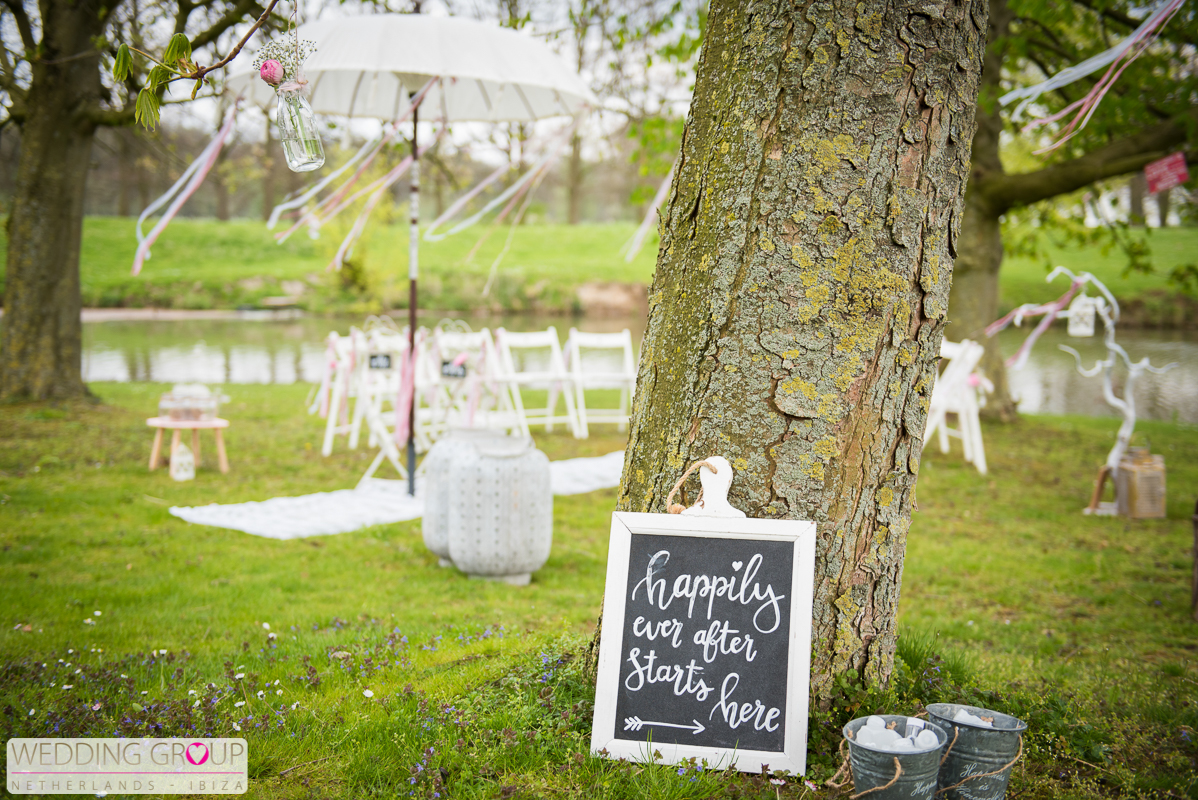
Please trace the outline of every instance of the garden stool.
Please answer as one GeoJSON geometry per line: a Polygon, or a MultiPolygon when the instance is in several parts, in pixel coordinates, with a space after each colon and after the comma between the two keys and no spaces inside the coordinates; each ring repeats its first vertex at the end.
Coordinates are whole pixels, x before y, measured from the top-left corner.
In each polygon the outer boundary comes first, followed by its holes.
{"type": "Polygon", "coordinates": [[[194,454],[196,467],[201,466],[199,432],[202,428],[214,430],[220,473],[228,473],[229,469],[223,438],[223,429],[229,426],[228,420],[218,418],[209,420],[174,420],[161,417],[147,419],[147,426],[157,428],[152,448],[149,464],[151,472],[159,466],[160,454],[164,430],[169,429],[173,431],[170,452],[172,459],[180,443],[182,430],[192,430],[192,450],[194,454]]]}

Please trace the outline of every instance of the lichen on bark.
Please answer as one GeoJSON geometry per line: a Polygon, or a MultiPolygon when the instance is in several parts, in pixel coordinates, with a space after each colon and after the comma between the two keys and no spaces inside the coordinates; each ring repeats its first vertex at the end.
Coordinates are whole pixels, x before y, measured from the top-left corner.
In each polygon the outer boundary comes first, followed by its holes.
{"type": "Polygon", "coordinates": [[[714,1],[673,187],[665,208],[619,505],[622,510],[663,512],[667,493],[686,465],[710,454],[727,455],[737,473],[731,500],[752,517],[810,519],[818,522],[812,690],[817,699],[830,695],[835,675],[850,668],[874,683],[889,679],[895,646],[895,615],[927,406],[934,382],[968,170],[986,22],[986,4],[975,0],[758,2],[714,1]]]}

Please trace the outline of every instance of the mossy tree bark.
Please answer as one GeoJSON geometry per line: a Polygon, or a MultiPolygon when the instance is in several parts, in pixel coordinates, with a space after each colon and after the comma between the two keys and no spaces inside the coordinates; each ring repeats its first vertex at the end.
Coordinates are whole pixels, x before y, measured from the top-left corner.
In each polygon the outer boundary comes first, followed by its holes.
{"type": "MultiPolygon", "coordinates": [[[[0,330],[0,398],[72,398],[88,393],[81,376],[80,272],[79,263],[84,197],[92,143],[97,127],[132,125],[138,84],[135,78],[115,87],[102,85],[101,65],[111,63],[113,38],[134,39],[140,46],[137,5],[121,20],[113,21],[124,0],[1,0],[16,35],[0,40],[0,90],[6,94],[8,118],[21,128],[21,148],[9,221],[4,310],[0,330]]],[[[174,32],[187,31],[192,13],[206,15],[211,22],[191,39],[194,51],[213,46],[225,31],[265,9],[255,0],[213,0],[197,2],[161,3],[160,13],[173,19],[174,32]]]]}
{"type": "Polygon", "coordinates": [[[832,694],[835,675],[851,669],[875,684],[890,679],[896,642],[895,619],[921,443],[945,317],[974,131],[974,110],[985,40],[987,5],[975,0],[750,2],[715,0],[712,7],[678,168],[664,218],[619,504],[622,510],[663,512],[668,490],[687,465],[710,454],[726,454],[737,472],[731,499],[751,517],[811,519],[818,522],[812,690],[817,699],[832,694]]]}
{"type": "Polygon", "coordinates": [[[85,187],[96,123],[87,112],[98,110],[102,88],[95,43],[106,27],[110,8],[95,1],[45,0],[40,5],[43,34],[38,57],[32,61],[28,93],[14,110],[22,129],[22,143],[10,221],[0,359],[0,397],[67,398],[86,394],[81,375],[81,303],[79,261],[85,187]]]}

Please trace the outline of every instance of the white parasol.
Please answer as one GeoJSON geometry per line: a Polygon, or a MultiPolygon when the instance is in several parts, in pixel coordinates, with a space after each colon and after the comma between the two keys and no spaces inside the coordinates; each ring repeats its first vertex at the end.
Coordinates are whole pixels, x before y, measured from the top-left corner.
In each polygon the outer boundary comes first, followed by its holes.
{"type": "MultiPolygon", "coordinates": [[[[394,120],[407,109],[411,97],[432,78],[443,79],[432,86],[421,104],[443,121],[529,122],[555,116],[575,116],[598,103],[584,81],[544,43],[519,32],[460,17],[438,17],[416,14],[382,14],[319,20],[298,27],[298,39],[314,41],[315,51],[303,64],[310,104],[317,113],[394,120]]],[[[409,327],[413,354],[416,325],[418,262],[418,160],[411,166],[410,277],[409,327]]],[[[229,88],[264,106],[274,97],[274,90],[260,79],[250,56],[242,56],[230,66],[229,88]]],[[[414,419],[409,418],[407,446],[409,487],[414,493],[414,419]]],[[[413,157],[416,153],[416,117],[413,113],[413,157]]]]}
{"type": "MultiPolygon", "coordinates": [[[[448,121],[526,122],[559,115],[573,115],[596,101],[584,82],[544,43],[520,32],[459,17],[438,17],[415,14],[382,14],[320,20],[299,26],[298,37],[315,43],[316,51],[306,60],[303,71],[308,81],[308,99],[316,113],[353,117],[395,119],[406,108],[409,96],[435,76],[453,80],[433,89],[425,102],[446,116],[448,121]]],[[[274,90],[259,79],[249,56],[242,56],[230,68],[229,88],[262,105],[274,98],[274,90]]]]}

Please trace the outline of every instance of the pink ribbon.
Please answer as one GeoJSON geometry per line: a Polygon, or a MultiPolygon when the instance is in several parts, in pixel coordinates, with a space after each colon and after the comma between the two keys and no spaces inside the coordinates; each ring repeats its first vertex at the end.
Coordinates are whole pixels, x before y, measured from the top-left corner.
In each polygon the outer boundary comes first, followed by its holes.
{"type": "Polygon", "coordinates": [[[188,184],[172,203],[159,221],[144,240],[138,245],[132,269],[132,275],[138,276],[145,261],[150,255],[150,249],[160,235],[182,206],[199,187],[216,161],[222,148],[230,133],[240,104],[239,97],[228,112],[224,123],[206,154],[202,154],[197,161],[204,159],[203,163],[196,171],[188,184]]]}
{"type": "Polygon", "coordinates": [[[1041,155],[1059,147],[1085,128],[1097,107],[1125,69],[1138,58],[1159,36],[1163,29],[1180,8],[1185,0],[1172,0],[1166,8],[1167,12],[1155,24],[1136,34],[1132,41],[1132,45],[1116,59],[1086,96],[1053,115],[1034,120],[1023,128],[1025,132],[1034,128],[1063,118],[1076,109],[1077,113],[1053,143],[1033,152],[1041,155]]]}
{"type": "Polygon", "coordinates": [[[348,201],[337,205],[358,180],[375,158],[399,131],[399,125],[409,117],[419,106],[438,79],[433,77],[425,85],[413,98],[407,109],[392,122],[391,130],[383,137],[350,178],[311,210],[301,215],[291,228],[284,232],[276,234],[276,240],[281,244],[307,222],[313,219],[318,227],[329,221],[347,205],[370,188],[377,185],[378,180],[365,190],[356,194],[348,201]],[[327,209],[335,205],[337,206],[322,218],[320,216],[322,209],[327,209]]]}
{"type": "Polygon", "coordinates": [[[1033,331],[1028,336],[1017,352],[1006,360],[1006,367],[1019,370],[1025,364],[1031,349],[1040,336],[1051,324],[1083,285],[1082,281],[1074,281],[1063,295],[1051,303],[1033,307],[1021,306],[987,326],[985,332],[989,338],[1007,327],[1013,319],[1043,315],[1044,317],[1033,331]]]}

